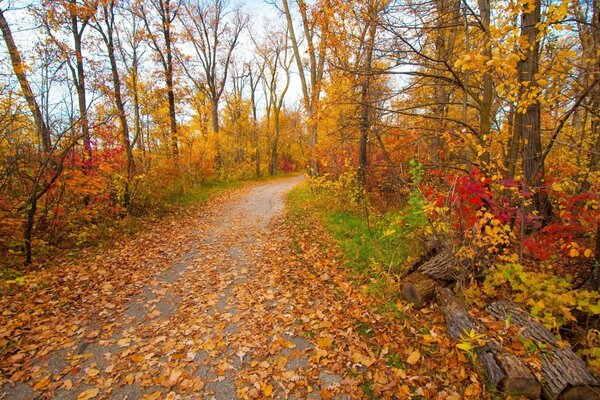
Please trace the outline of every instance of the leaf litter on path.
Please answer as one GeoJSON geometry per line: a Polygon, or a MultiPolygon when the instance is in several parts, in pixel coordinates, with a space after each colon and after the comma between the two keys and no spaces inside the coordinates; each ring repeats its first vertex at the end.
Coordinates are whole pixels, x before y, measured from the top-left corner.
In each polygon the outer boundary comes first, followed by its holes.
{"type": "Polygon", "coordinates": [[[407,310],[411,318],[401,319],[375,313],[379,301],[355,286],[337,262],[335,251],[328,247],[318,226],[307,230],[289,223],[282,212],[284,194],[301,179],[293,178],[241,190],[188,213],[164,219],[160,224],[103,254],[91,255],[74,264],[52,267],[31,275],[20,292],[10,291],[0,299],[0,339],[5,343],[1,350],[2,392],[6,398],[50,397],[81,399],[119,398],[170,399],[186,398],[229,399],[288,398],[292,399],[417,398],[482,398],[482,384],[463,356],[443,333],[442,317],[432,310],[407,310]],[[365,335],[361,324],[372,326],[372,334],[365,335]],[[292,243],[297,243],[301,250],[294,253],[292,243]]]}

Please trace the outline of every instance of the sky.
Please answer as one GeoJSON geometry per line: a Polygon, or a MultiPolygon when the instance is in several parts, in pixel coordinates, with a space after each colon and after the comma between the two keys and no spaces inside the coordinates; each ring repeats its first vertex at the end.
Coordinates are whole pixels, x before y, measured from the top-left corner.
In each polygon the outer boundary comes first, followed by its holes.
{"type": "MultiPolygon", "coordinates": [[[[263,0],[242,0],[241,3],[245,10],[250,16],[251,31],[262,35],[266,28],[273,26],[285,26],[286,23],[284,15],[272,5],[263,0]]],[[[292,107],[299,103],[302,97],[302,91],[300,79],[298,75],[295,61],[292,67],[292,75],[289,88],[285,100],[287,106],[292,107]]],[[[247,32],[241,50],[251,58],[252,47],[247,32]]]]}
{"type": "MultiPolygon", "coordinates": [[[[26,0],[13,0],[9,2],[14,8],[5,14],[9,23],[10,23],[14,38],[25,59],[29,57],[28,50],[30,51],[35,40],[31,39],[37,34],[33,19],[26,9],[26,5],[34,4],[36,1],[26,0]]],[[[267,28],[281,27],[285,27],[285,17],[273,5],[268,4],[266,0],[233,0],[231,5],[241,4],[245,12],[249,13],[250,19],[250,23],[249,30],[259,36],[263,35],[267,28]]],[[[301,83],[294,62],[290,86],[286,95],[285,104],[289,107],[296,107],[299,103],[302,97],[301,83]]],[[[253,45],[250,39],[250,32],[244,32],[237,50],[243,58],[249,59],[253,57],[252,51],[253,45]]],[[[0,5],[5,6],[7,0],[0,0],[0,5]]],[[[0,46],[0,52],[5,52],[4,46],[0,46]]]]}

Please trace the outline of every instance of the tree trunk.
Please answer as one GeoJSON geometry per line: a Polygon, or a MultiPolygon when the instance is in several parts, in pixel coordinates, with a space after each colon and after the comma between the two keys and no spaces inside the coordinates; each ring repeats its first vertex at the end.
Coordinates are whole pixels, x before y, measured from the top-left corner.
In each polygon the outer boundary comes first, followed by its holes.
{"type": "Polygon", "coordinates": [[[366,183],[368,160],[368,147],[369,135],[372,125],[371,116],[372,118],[371,105],[371,88],[372,62],[378,22],[377,18],[379,10],[378,2],[369,2],[368,29],[368,37],[364,47],[365,48],[364,63],[362,67],[362,80],[360,106],[360,132],[358,178],[363,188],[366,183]]]}
{"type": "MultiPolygon", "coordinates": [[[[135,167],[132,149],[127,118],[121,91],[121,83],[115,54],[113,28],[114,30],[114,1],[104,7],[104,14],[107,31],[106,32],[105,40],[107,48],[108,57],[110,62],[115,104],[122,131],[122,141],[126,152],[127,162],[127,170],[128,182],[135,167]]],[[[127,192],[127,197],[125,201],[127,207],[129,201],[127,192]]]]}
{"type": "Polygon", "coordinates": [[[43,151],[47,153],[51,152],[52,148],[50,131],[44,120],[41,110],[29,83],[25,72],[25,68],[19,51],[16,45],[10,28],[1,8],[0,11],[0,28],[10,57],[13,70],[16,76],[24,96],[27,102],[28,107],[33,116],[38,136],[41,142],[43,151]]]}
{"type": "Polygon", "coordinates": [[[275,175],[278,171],[278,144],[280,133],[280,111],[278,110],[276,104],[274,111],[274,138],[272,144],[271,151],[270,174],[275,175]]]}
{"type": "Polygon", "coordinates": [[[170,127],[171,150],[174,162],[178,165],[179,156],[178,139],[174,85],[173,53],[172,48],[171,25],[172,22],[171,17],[170,1],[167,1],[162,11],[161,9],[162,29],[163,36],[165,43],[165,56],[164,60],[165,78],[167,88],[168,96],[170,127]]]}
{"type": "Polygon", "coordinates": [[[502,321],[509,320],[511,324],[523,329],[521,335],[522,339],[532,341],[538,345],[545,345],[540,354],[543,376],[542,385],[542,391],[545,398],[551,400],[562,399],[579,400],[598,399],[600,391],[600,381],[594,377],[585,364],[568,346],[562,347],[556,337],[541,324],[533,319],[523,310],[512,303],[506,302],[494,302],[486,309],[496,318],[502,321]]]}
{"type": "Polygon", "coordinates": [[[542,157],[541,134],[541,115],[540,104],[537,99],[529,99],[523,104],[523,99],[527,97],[528,89],[535,85],[535,77],[539,70],[539,42],[537,38],[538,30],[537,25],[540,21],[541,0],[536,0],[532,3],[528,3],[521,16],[521,36],[527,39],[528,46],[524,49],[525,59],[520,61],[518,65],[519,79],[521,86],[518,113],[522,113],[518,126],[522,140],[524,185],[526,190],[531,191],[533,199],[532,206],[544,221],[550,216],[551,208],[547,196],[542,190],[544,179],[544,162],[542,157]],[[533,5],[533,9],[527,8],[533,5]]]}
{"type": "Polygon", "coordinates": [[[421,265],[419,267],[417,271],[434,279],[450,282],[457,280],[461,275],[461,271],[457,268],[455,254],[450,248],[444,247],[439,253],[432,257],[421,265]]]}
{"type": "MultiPolygon", "coordinates": [[[[85,159],[89,162],[92,160],[92,149],[87,109],[87,105],[85,81],[85,75],[82,48],[82,37],[85,26],[80,29],[78,17],[76,10],[71,10],[71,28],[74,42],[76,62],[76,87],[78,102],[80,122],[84,146],[85,159]]],[[[77,7],[76,0],[69,0],[73,7],[77,7]]]]}
{"type": "Polygon", "coordinates": [[[168,93],[169,114],[170,122],[170,130],[172,153],[174,161],[177,162],[179,157],[177,126],[176,116],[175,99],[173,83],[173,78],[172,65],[168,67],[166,74],[166,81],[168,93]]]}
{"type": "Polygon", "coordinates": [[[37,194],[38,193],[34,192],[30,199],[26,215],[26,220],[24,230],[25,257],[25,262],[28,266],[32,261],[32,247],[33,229],[35,221],[35,216],[37,209],[37,194]]]}
{"type": "Polygon", "coordinates": [[[219,118],[218,103],[218,99],[213,99],[212,101],[211,99],[212,110],[211,108],[212,114],[212,119],[213,133],[218,134],[219,132],[219,118]]]}
{"type": "MultiPolygon", "coordinates": [[[[480,128],[480,141],[484,141],[489,135],[491,131],[493,91],[493,82],[492,77],[489,71],[485,71],[483,75],[482,84],[483,84],[481,97],[479,114],[480,128]]],[[[492,51],[490,25],[491,17],[490,4],[489,0],[478,0],[481,24],[484,31],[484,46],[483,55],[488,59],[492,59],[492,51]]],[[[489,151],[485,151],[482,158],[485,164],[489,164],[489,151]]]]}
{"type": "Polygon", "coordinates": [[[139,95],[138,82],[138,68],[135,52],[134,50],[134,59],[132,69],[132,98],[134,113],[135,141],[139,141],[138,146],[144,155],[146,151],[146,146],[142,129],[139,95]]]}

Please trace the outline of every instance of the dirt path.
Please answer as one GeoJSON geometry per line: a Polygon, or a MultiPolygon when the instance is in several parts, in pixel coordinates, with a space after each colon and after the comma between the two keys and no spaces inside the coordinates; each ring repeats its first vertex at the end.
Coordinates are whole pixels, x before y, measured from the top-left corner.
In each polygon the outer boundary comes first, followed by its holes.
{"type": "MultiPolygon", "coordinates": [[[[85,296],[72,289],[81,308],[70,311],[46,311],[53,316],[39,319],[45,333],[39,333],[21,313],[14,314],[23,319],[19,335],[33,335],[22,343],[23,352],[10,356],[17,362],[3,365],[4,385],[1,393],[8,399],[46,398],[67,399],[109,398],[114,399],[235,399],[239,398],[344,399],[367,397],[375,390],[385,398],[402,398],[431,393],[446,398],[452,393],[438,389],[449,382],[446,373],[409,376],[400,367],[412,367],[390,359],[390,355],[402,360],[415,354],[411,342],[398,343],[398,338],[375,334],[368,322],[379,318],[370,314],[362,296],[354,291],[326,255],[312,265],[307,263],[281,219],[285,194],[303,179],[296,177],[263,184],[238,192],[228,200],[206,207],[188,227],[176,221],[164,228],[161,234],[151,233],[97,260],[102,267],[83,276],[78,271],[65,286],[74,287],[81,281],[94,281],[85,296]],[[129,268],[134,269],[133,275],[117,276],[129,268]]],[[[305,256],[314,257],[319,250],[301,241],[305,256]]],[[[385,323],[384,328],[396,333],[407,330],[407,323],[398,327],[385,323]]],[[[448,351],[439,351],[430,362],[447,361],[448,351]]],[[[438,347],[440,340],[432,330],[431,341],[438,347]]],[[[52,292],[52,302],[61,296],[52,292]]]]}
{"type": "MultiPolygon", "coordinates": [[[[294,348],[302,349],[312,346],[305,339],[281,332],[282,337],[262,338],[255,336],[257,332],[240,331],[238,327],[243,319],[261,317],[261,307],[273,308],[276,304],[276,288],[269,289],[267,297],[272,297],[272,304],[250,304],[253,295],[245,285],[251,275],[255,275],[253,261],[260,258],[265,243],[262,236],[273,216],[280,214],[284,207],[284,194],[303,179],[298,177],[256,187],[222,207],[222,211],[211,224],[212,228],[184,255],[182,260],[161,273],[130,300],[122,320],[114,323],[121,328],[113,331],[112,337],[103,340],[104,335],[97,335],[97,339],[77,343],[75,353],[68,349],[52,353],[49,358],[38,363],[40,368],[47,368],[54,377],[62,376],[62,385],[55,385],[54,398],[64,399],[75,398],[90,388],[90,394],[95,393],[95,382],[107,383],[113,371],[120,370],[127,384],[104,393],[101,389],[98,394],[117,399],[135,399],[148,396],[159,398],[170,392],[165,387],[176,393],[178,384],[183,384],[195,394],[217,399],[233,399],[237,397],[236,378],[242,369],[251,364],[253,342],[265,340],[286,340],[284,353],[291,354],[294,348]],[[77,360],[78,370],[72,374],[73,360],[77,360]]],[[[38,394],[28,384],[20,384],[15,387],[5,386],[3,393],[7,399],[35,398],[38,394]]],[[[301,367],[309,363],[307,359],[291,357],[287,362],[292,369],[301,367]]],[[[325,384],[341,380],[333,375],[324,375],[325,384]]],[[[260,390],[275,391],[267,382],[260,390]]],[[[260,276],[266,283],[270,277],[260,276]]]]}

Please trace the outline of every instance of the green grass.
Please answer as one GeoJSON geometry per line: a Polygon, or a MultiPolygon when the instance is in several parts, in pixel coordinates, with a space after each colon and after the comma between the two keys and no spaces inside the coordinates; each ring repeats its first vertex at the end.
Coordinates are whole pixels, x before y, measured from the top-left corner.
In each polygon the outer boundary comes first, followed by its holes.
{"type": "Polygon", "coordinates": [[[173,192],[166,198],[165,203],[170,206],[182,206],[199,205],[203,204],[214,197],[226,191],[240,187],[243,183],[240,181],[225,181],[223,182],[211,182],[204,184],[196,185],[190,188],[173,192]]]}
{"type": "Polygon", "coordinates": [[[320,194],[312,194],[308,184],[302,184],[293,189],[288,195],[287,203],[295,224],[302,226],[311,223],[310,216],[315,216],[331,237],[341,252],[344,266],[351,272],[354,278],[360,281],[369,281],[369,290],[377,293],[385,289],[385,282],[377,278],[378,270],[393,273],[400,268],[406,259],[408,252],[404,245],[385,237],[382,232],[386,229],[386,215],[371,217],[371,223],[359,212],[341,209],[336,201],[330,197],[326,191],[320,194]]]}

